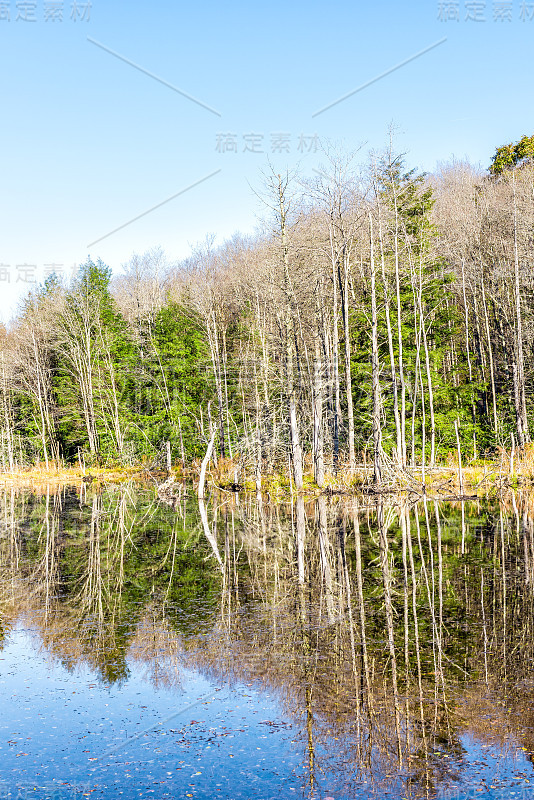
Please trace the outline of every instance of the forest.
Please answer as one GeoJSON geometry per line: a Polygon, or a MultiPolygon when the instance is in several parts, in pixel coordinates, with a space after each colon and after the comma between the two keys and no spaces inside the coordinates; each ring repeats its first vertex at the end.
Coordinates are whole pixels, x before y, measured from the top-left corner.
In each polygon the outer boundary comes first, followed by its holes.
{"type": "Polygon", "coordinates": [[[312,175],[265,173],[259,190],[265,218],[253,236],[236,235],[219,246],[210,235],[180,263],[169,263],[160,248],[132,256],[119,277],[99,259],[88,259],[72,282],[64,284],[54,275],[25,299],[13,321],[0,331],[0,453],[3,472],[39,465],[189,465],[213,447],[213,458],[233,464],[260,487],[263,475],[289,471],[298,491],[308,475],[321,488],[327,475],[368,461],[376,483],[415,467],[431,470],[459,450],[466,463],[493,457],[499,448],[528,449],[534,429],[534,276],[532,260],[534,229],[534,135],[497,149],[488,171],[457,160],[424,175],[391,147],[367,158],[325,146],[323,167],[312,175]]]}

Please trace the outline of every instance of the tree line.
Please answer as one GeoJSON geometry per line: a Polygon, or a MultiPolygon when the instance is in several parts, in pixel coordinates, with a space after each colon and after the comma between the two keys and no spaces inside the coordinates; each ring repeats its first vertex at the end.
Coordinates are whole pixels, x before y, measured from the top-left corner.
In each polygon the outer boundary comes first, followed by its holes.
{"type": "Polygon", "coordinates": [[[53,276],[27,297],[14,321],[0,333],[0,449],[3,470],[39,463],[133,464],[158,461],[168,444],[171,460],[186,465],[203,454],[213,438],[215,459],[230,458],[260,485],[262,475],[287,467],[298,490],[308,469],[321,487],[326,473],[369,459],[377,482],[392,471],[434,467],[459,446],[466,458],[477,459],[513,442],[519,449],[530,443],[533,409],[532,330],[534,318],[532,251],[534,228],[534,167],[526,136],[517,145],[498,148],[487,172],[463,162],[442,165],[430,176],[409,168],[392,147],[360,164],[357,156],[325,147],[325,165],[312,176],[265,174],[261,193],[266,219],[252,237],[237,235],[217,247],[210,236],[182,262],[170,265],[159,248],[131,258],[119,278],[102,262],[89,259],[68,286],[53,276]]]}

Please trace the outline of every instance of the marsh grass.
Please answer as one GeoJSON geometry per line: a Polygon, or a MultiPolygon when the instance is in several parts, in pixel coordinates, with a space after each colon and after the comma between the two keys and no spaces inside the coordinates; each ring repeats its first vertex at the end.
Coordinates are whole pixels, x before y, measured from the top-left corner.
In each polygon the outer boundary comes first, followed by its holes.
{"type": "MultiPolygon", "coordinates": [[[[146,465],[124,466],[116,465],[86,468],[79,465],[66,466],[62,463],[50,462],[47,468],[43,462],[29,468],[22,468],[0,473],[0,484],[6,487],[19,486],[59,485],[67,483],[118,483],[135,480],[140,482],[164,480],[167,472],[156,472],[146,465]]],[[[516,488],[534,483],[534,444],[528,444],[519,452],[498,448],[493,458],[472,460],[462,465],[463,495],[488,495],[507,488],[516,488]]],[[[399,472],[390,462],[385,473],[386,477],[382,489],[387,491],[444,496],[457,496],[461,494],[457,454],[451,451],[443,463],[431,469],[417,466],[399,472]]],[[[335,470],[332,463],[326,465],[324,487],[318,487],[314,479],[311,458],[305,458],[303,495],[311,497],[324,493],[355,494],[373,485],[373,472],[370,463],[359,463],[352,470],[346,462],[340,461],[335,470]]],[[[232,458],[220,458],[209,466],[207,478],[211,485],[219,489],[257,491],[254,469],[243,463],[238,456],[232,458]]],[[[261,489],[273,499],[288,499],[297,494],[286,465],[279,464],[269,473],[263,473],[261,477],[261,489]]],[[[196,461],[184,468],[180,463],[173,465],[172,474],[177,480],[189,479],[196,483],[200,470],[200,462],[196,461]]]]}

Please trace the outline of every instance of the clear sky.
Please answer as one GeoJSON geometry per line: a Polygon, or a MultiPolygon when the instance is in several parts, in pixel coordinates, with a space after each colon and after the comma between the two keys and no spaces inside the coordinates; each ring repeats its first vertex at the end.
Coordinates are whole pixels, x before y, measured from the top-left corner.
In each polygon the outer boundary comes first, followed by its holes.
{"type": "Polygon", "coordinates": [[[261,207],[255,193],[269,158],[278,169],[299,165],[305,175],[322,162],[316,143],[329,138],[351,148],[378,149],[386,144],[391,122],[398,129],[397,148],[407,152],[408,165],[431,171],[439,161],[466,157],[487,167],[496,146],[534,132],[532,53],[534,38],[534,0],[427,2],[307,2],[203,3],[94,0],[90,3],[67,0],[0,0],[0,50],[2,94],[1,162],[0,315],[6,322],[15,313],[19,297],[50,270],[67,273],[89,257],[100,258],[118,273],[130,256],[160,244],[172,259],[187,255],[191,245],[213,232],[220,241],[235,231],[252,232],[261,207]]]}

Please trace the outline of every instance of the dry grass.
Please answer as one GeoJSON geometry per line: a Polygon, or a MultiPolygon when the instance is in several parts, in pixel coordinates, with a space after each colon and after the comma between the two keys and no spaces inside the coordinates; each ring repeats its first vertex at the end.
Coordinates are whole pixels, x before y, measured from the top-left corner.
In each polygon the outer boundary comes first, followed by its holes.
{"type": "Polygon", "coordinates": [[[39,485],[50,485],[73,484],[87,482],[94,480],[100,482],[118,482],[130,480],[136,477],[142,477],[139,467],[130,467],[92,468],[83,470],[78,466],[67,466],[50,463],[47,469],[43,463],[28,469],[17,469],[12,471],[0,472],[0,486],[9,487],[19,487],[30,486],[34,488],[39,485]]]}
{"type": "MultiPolygon", "coordinates": [[[[462,482],[461,486],[456,452],[449,453],[443,463],[432,469],[423,470],[421,466],[410,467],[404,472],[397,471],[391,463],[384,466],[384,487],[399,493],[415,493],[433,495],[438,497],[474,495],[484,496],[504,489],[534,484],[534,445],[527,445],[521,453],[516,449],[512,457],[512,452],[499,448],[494,459],[473,460],[463,463],[461,472],[462,482]]],[[[311,459],[307,456],[305,463],[303,494],[312,497],[324,491],[347,494],[356,493],[373,484],[373,467],[369,462],[357,464],[352,470],[346,462],[340,462],[336,472],[331,465],[326,466],[324,488],[319,490],[314,480],[311,459]]],[[[288,478],[287,469],[281,468],[272,473],[262,475],[262,489],[275,498],[286,498],[296,492],[288,478]]],[[[240,482],[248,488],[255,488],[254,475],[244,475],[240,482]]],[[[232,474],[236,466],[227,458],[223,467],[226,474],[232,474]]]]}
{"type": "MultiPolygon", "coordinates": [[[[486,495],[508,488],[534,484],[534,444],[529,444],[521,451],[513,452],[499,448],[494,459],[467,461],[462,467],[463,493],[461,487],[456,453],[450,452],[443,463],[432,469],[422,470],[421,466],[411,467],[401,474],[389,463],[384,470],[384,487],[399,493],[417,493],[437,496],[486,495]]],[[[144,481],[150,476],[143,465],[128,467],[94,467],[83,470],[77,465],[68,466],[52,463],[47,467],[42,463],[31,468],[0,472],[0,487],[37,487],[88,482],[113,483],[135,480],[144,481]]],[[[311,498],[325,491],[346,494],[358,493],[363,487],[373,485],[373,472],[371,463],[359,463],[352,470],[346,462],[340,461],[336,471],[331,464],[326,466],[324,489],[319,489],[314,480],[310,454],[304,460],[304,495],[311,498]]],[[[231,487],[238,484],[254,492],[256,487],[254,470],[245,470],[237,457],[220,459],[208,469],[208,482],[217,487],[231,487]]],[[[262,474],[262,491],[266,492],[274,499],[288,499],[297,492],[288,477],[287,468],[280,465],[271,474],[262,474]]],[[[198,478],[199,464],[194,462],[190,468],[183,469],[179,463],[172,468],[176,478],[198,478]]]]}

